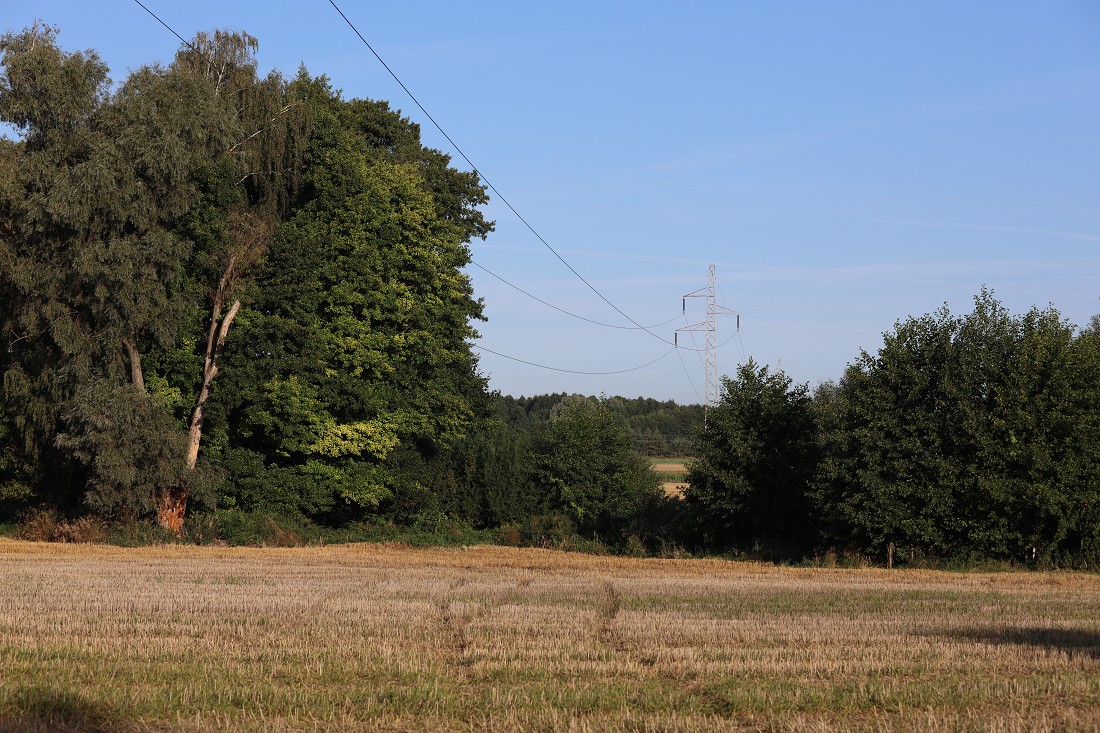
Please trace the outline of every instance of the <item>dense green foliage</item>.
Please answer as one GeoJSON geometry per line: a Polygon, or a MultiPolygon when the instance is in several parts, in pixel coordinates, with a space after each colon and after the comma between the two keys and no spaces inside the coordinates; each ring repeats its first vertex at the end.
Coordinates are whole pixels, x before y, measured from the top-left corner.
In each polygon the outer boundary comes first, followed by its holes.
{"type": "Polygon", "coordinates": [[[721,403],[711,410],[699,439],[700,457],[689,465],[686,501],[697,512],[702,536],[708,544],[721,548],[736,548],[787,557],[813,547],[815,538],[812,533],[807,495],[818,463],[817,429],[806,386],[793,386],[790,377],[756,365],[751,359],[739,368],[736,380],[724,379],[721,403]]]}
{"type": "Polygon", "coordinates": [[[880,554],[889,542],[926,554],[1025,559],[1100,558],[1100,369],[1095,332],[1077,333],[1052,307],[1012,317],[988,291],[981,292],[968,316],[953,316],[946,310],[899,323],[876,355],[865,354],[849,368],[838,390],[829,426],[830,458],[821,474],[817,503],[828,517],[833,540],[880,554]]]}
{"type": "Polygon", "coordinates": [[[384,106],[344,103],[317,81],[310,92],[315,124],[306,161],[302,199],[278,231],[259,270],[255,292],[224,355],[225,377],[212,402],[220,454],[240,489],[226,496],[247,507],[317,513],[352,507],[375,508],[398,493],[424,491],[400,467],[402,456],[450,445],[462,437],[473,416],[471,399],[484,389],[465,341],[477,335],[468,322],[481,314],[467,278],[459,271],[470,259],[463,240],[478,230],[478,217],[461,211],[441,217],[431,190],[444,185],[474,187],[471,191],[445,190],[455,202],[479,201],[480,189],[466,179],[429,182],[416,161],[395,160],[387,148],[370,148],[380,121],[399,122],[384,106]]]}
{"type": "Polygon", "coordinates": [[[595,533],[604,537],[612,537],[634,528],[630,525],[658,498],[657,478],[635,447],[625,425],[608,407],[605,399],[594,402],[578,400],[563,404],[563,409],[553,418],[543,438],[537,469],[537,480],[549,508],[567,515],[584,535],[595,533]]]}
{"type": "Polygon", "coordinates": [[[492,230],[477,209],[487,198],[476,176],[451,169],[446,155],[421,147],[417,128],[381,103],[342,99],[321,79],[256,75],[254,39],[240,33],[201,34],[167,67],[139,68],[115,89],[95,54],[61,52],[52,29],[37,28],[1,37],[0,119],[16,126],[22,137],[1,142],[0,218],[6,224],[0,244],[0,370],[4,373],[0,503],[44,501],[66,509],[124,518],[152,516],[177,531],[189,500],[236,502],[308,515],[343,508],[373,509],[413,480],[396,468],[462,439],[484,387],[467,344],[481,309],[461,268],[469,261],[466,240],[492,230]]]}
{"type": "Polygon", "coordinates": [[[49,475],[38,487],[64,502],[64,487],[75,482],[87,488],[93,503],[123,510],[152,508],[152,498],[129,476],[112,475],[117,456],[98,455],[93,446],[140,439],[122,424],[106,424],[103,400],[138,410],[162,424],[159,406],[151,400],[130,397],[120,390],[129,379],[126,347],[144,339],[164,342],[171,338],[179,302],[170,286],[188,252],[169,232],[172,221],[186,211],[191,170],[198,165],[198,139],[217,133],[189,126],[169,135],[165,118],[187,106],[209,111],[209,99],[192,80],[169,74],[137,73],[111,96],[106,68],[94,53],[66,54],[57,49],[50,29],[1,38],[5,72],[0,82],[0,118],[22,131],[21,142],[1,141],[4,177],[0,195],[0,220],[5,221],[0,278],[3,301],[0,356],[6,402],[19,437],[17,461],[49,475]]]}
{"type": "MultiPolygon", "coordinates": [[[[696,432],[703,419],[703,405],[679,405],[672,401],[661,401],[650,398],[628,398],[614,396],[603,399],[603,408],[619,417],[627,428],[636,445],[646,456],[681,457],[694,455],[696,448],[696,432]]],[[[561,404],[583,398],[579,395],[557,393],[530,397],[500,396],[504,420],[517,429],[529,432],[537,432],[544,429],[561,404]]]]}
{"type": "Polygon", "coordinates": [[[1013,316],[986,290],[963,317],[944,309],[897,323],[877,352],[860,354],[838,383],[809,388],[751,362],[742,365],[704,421],[703,407],[654,400],[556,394],[517,398],[488,393],[470,346],[483,310],[465,273],[471,241],[493,230],[479,209],[488,199],[476,173],[456,170],[447,155],[422,145],[418,127],[380,101],[343,99],[322,77],[257,73],[256,40],[242,33],[201,34],[168,65],[139,68],[115,86],[95,52],[62,52],[53,29],[39,27],[0,37],[0,118],[19,134],[0,143],[0,525],[22,518],[25,532],[63,539],[107,535],[102,522],[193,539],[260,537],[275,543],[326,535],[483,537],[499,529],[501,541],[643,552],[672,547],[792,559],[830,551],[882,559],[893,546],[900,561],[985,559],[1090,566],[1100,564],[1100,315],[1079,331],[1052,307],[1013,316]],[[664,497],[644,456],[691,456],[684,500],[664,497]]]}

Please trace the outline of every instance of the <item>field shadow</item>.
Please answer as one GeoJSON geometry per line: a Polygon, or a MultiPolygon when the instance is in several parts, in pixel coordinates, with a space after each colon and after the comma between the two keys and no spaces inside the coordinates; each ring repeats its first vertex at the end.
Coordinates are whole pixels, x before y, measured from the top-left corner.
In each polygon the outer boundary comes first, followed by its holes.
{"type": "Polygon", "coordinates": [[[0,714],[0,733],[11,731],[57,731],[65,733],[109,733],[118,729],[120,722],[114,712],[107,706],[87,699],[76,693],[51,687],[31,686],[15,690],[2,707],[7,709],[4,714],[0,714]]]}
{"type": "Polygon", "coordinates": [[[1044,627],[1003,628],[1005,627],[991,628],[963,629],[942,632],[938,635],[959,639],[998,645],[1028,646],[1042,649],[1063,651],[1071,656],[1079,656],[1100,660],[1100,632],[1044,627]]]}

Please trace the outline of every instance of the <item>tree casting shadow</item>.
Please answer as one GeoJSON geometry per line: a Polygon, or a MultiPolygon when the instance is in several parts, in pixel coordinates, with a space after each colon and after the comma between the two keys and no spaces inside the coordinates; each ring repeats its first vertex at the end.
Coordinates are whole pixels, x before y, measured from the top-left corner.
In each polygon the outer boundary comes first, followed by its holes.
{"type": "Polygon", "coordinates": [[[941,632],[943,636],[998,645],[1028,646],[1064,652],[1071,656],[1083,656],[1094,659],[1100,659],[1100,632],[1044,627],[1006,628],[1005,627],[956,630],[941,632]]]}
{"type": "Polygon", "coordinates": [[[108,733],[117,728],[119,722],[108,706],[88,700],[76,693],[50,687],[33,686],[18,688],[3,707],[11,711],[0,715],[0,733],[11,731],[59,731],[67,733],[108,733]]]}

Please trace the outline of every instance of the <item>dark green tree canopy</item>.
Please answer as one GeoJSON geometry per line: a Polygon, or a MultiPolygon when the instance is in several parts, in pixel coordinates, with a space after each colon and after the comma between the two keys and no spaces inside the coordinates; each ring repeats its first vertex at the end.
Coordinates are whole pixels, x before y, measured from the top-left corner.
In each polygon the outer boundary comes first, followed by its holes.
{"type": "Polygon", "coordinates": [[[899,322],[876,356],[866,354],[847,370],[831,426],[833,452],[821,477],[819,506],[837,522],[839,538],[880,553],[891,542],[941,556],[973,555],[1022,560],[1037,552],[1051,558],[1095,552],[1097,528],[1097,449],[1100,444],[1096,399],[1100,365],[1087,331],[1079,335],[1052,307],[1013,317],[988,290],[981,291],[970,314],[955,317],[944,308],[932,315],[899,322]]]}
{"type": "Polygon", "coordinates": [[[298,75],[293,91],[309,102],[312,127],[298,202],[278,230],[262,265],[239,331],[226,354],[227,375],[215,398],[226,460],[249,476],[277,475],[284,504],[322,509],[338,506],[375,507],[402,491],[424,490],[401,472],[410,451],[429,454],[462,438],[473,418],[471,400],[485,388],[467,342],[477,336],[470,321],[481,317],[481,307],[462,268],[470,261],[466,240],[491,228],[472,207],[485,199],[483,189],[466,176],[441,172],[421,162],[441,159],[437,153],[421,148],[412,128],[383,104],[342,100],[321,81],[298,75]],[[367,133],[374,127],[393,128],[400,144],[367,133]],[[320,496],[313,487],[322,480],[329,494],[320,496]]]}
{"type": "Polygon", "coordinates": [[[610,410],[605,399],[588,399],[580,398],[559,403],[539,447],[536,480],[548,507],[569,516],[582,534],[597,533],[606,538],[613,538],[630,528],[631,521],[657,498],[659,479],[639,452],[623,420],[610,410]]]}
{"type": "MultiPolygon", "coordinates": [[[[113,482],[118,496],[129,485],[126,471],[113,478],[103,471],[119,462],[86,449],[93,444],[105,451],[115,441],[93,437],[76,450],[77,440],[102,427],[99,407],[81,395],[107,394],[93,384],[129,385],[144,393],[141,352],[150,347],[171,345],[187,306],[178,286],[190,253],[190,244],[172,231],[195,197],[192,176],[231,135],[231,124],[202,80],[174,69],[140,68],[112,93],[105,68],[93,53],[64,53],[56,46],[54,29],[37,28],[0,38],[4,66],[0,90],[0,117],[24,133],[18,142],[4,144],[7,165],[0,210],[9,230],[0,244],[0,285],[6,296],[2,313],[4,387],[30,462],[54,466],[64,462],[56,449],[76,461],[77,476],[63,483],[78,486],[87,478],[92,493],[113,482]]],[[[146,412],[163,410],[157,402],[144,397],[146,412]]]]}
{"type": "Polygon", "coordinates": [[[179,529],[200,450],[235,483],[238,466],[283,471],[300,479],[294,490],[317,503],[318,487],[351,505],[376,506],[397,482],[386,462],[397,446],[449,445],[463,435],[472,417],[470,398],[484,387],[467,343],[482,309],[461,269],[470,261],[465,241],[492,229],[477,208],[488,199],[476,175],[451,169],[448,156],[421,146],[417,128],[379,102],[341,100],[322,78],[257,74],[255,38],[235,31],[200,34],[166,67],[140,67],[114,88],[96,54],[60,51],[54,29],[37,28],[1,37],[0,119],[18,127],[20,140],[0,142],[0,293],[0,367],[4,375],[4,435],[20,435],[4,467],[58,465],[75,499],[104,514],[146,515],[155,509],[162,523],[179,529]]]}
{"type": "Polygon", "coordinates": [[[818,461],[816,425],[806,385],[795,385],[783,372],[771,373],[767,366],[758,366],[751,359],[739,367],[736,379],[723,378],[721,402],[708,411],[705,428],[698,437],[698,459],[689,464],[688,485],[684,499],[698,510],[702,530],[714,546],[764,552],[797,551],[811,546],[816,538],[809,518],[806,495],[818,461]]]}

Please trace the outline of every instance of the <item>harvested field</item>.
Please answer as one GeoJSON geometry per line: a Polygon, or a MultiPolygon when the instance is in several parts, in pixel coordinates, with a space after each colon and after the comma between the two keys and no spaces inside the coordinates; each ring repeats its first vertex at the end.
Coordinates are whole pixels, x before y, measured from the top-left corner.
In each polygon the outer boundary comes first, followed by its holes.
{"type": "Polygon", "coordinates": [[[659,459],[652,459],[651,468],[662,476],[662,488],[667,496],[682,497],[687,485],[685,479],[687,468],[683,459],[659,459]]]}
{"type": "Polygon", "coordinates": [[[289,549],[241,549],[168,546],[136,549],[0,541],[0,730],[143,731],[543,730],[548,731],[875,730],[1095,730],[1100,728],[1100,577],[1075,573],[975,573],[789,568],[714,560],[640,560],[499,547],[422,550],[376,544],[289,549]]]}

